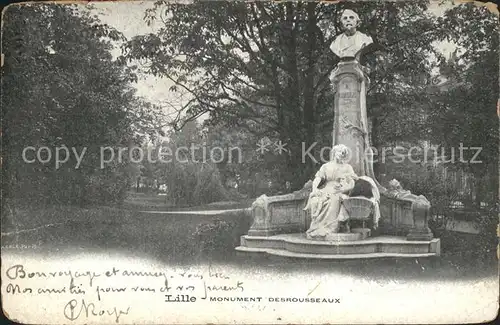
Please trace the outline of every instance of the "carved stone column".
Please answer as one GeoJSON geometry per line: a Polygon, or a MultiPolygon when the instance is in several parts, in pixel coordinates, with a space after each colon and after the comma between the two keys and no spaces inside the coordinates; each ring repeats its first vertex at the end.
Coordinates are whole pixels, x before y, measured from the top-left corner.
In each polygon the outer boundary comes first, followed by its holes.
{"type": "Polygon", "coordinates": [[[350,158],[348,163],[353,166],[354,171],[359,175],[367,175],[367,169],[365,163],[366,159],[365,154],[368,143],[368,128],[366,110],[366,86],[368,79],[365,75],[360,64],[355,60],[340,61],[337,67],[332,73],[331,78],[333,83],[335,94],[335,116],[333,130],[333,145],[342,144],[346,145],[350,151],[350,158]]]}

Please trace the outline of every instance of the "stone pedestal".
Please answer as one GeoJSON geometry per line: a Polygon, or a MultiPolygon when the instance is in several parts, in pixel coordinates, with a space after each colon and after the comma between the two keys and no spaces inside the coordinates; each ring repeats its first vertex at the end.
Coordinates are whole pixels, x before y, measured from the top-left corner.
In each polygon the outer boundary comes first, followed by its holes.
{"type": "Polygon", "coordinates": [[[428,226],[428,221],[430,209],[430,204],[423,202],[414,201],[412,205],[413,219],[413,226],[410,230],[407,236],[407,240],[432,240],[433,236],[432,232],[428,226]]]}
{"type": "Polygon", "coordinates": [[[292,258],[323,259],[339,260],[354,259],[385,258],[389,257],[406,258],[418,258],[440,256],[440,243],[439,239],[435,239],[427,241],[408,241],[404,237],[392,236],[384,236],[372,237],[361,240],[347,241],[343,240],[325,241],[316,241],[308,240],[303,233],[296,233],[294,234],[283,234],[265,237],[245,235],[241,237],[241,246],[237,247],[236,251],[245,254],[265,254],[292,258]]]}
{"type": "Polygon", "coordinates": [[[369,79],[364,74],[362,66],[355,60],[349,60],[347,61],[341,61],[333,72],[331,78],[335,93],[335,113],[333,131],[333,145],[342,144],[347,146],[350,151],[350,158],[348,162],[353,168],[357,175],[368,175],[368,169],[366,165],[366,151],[369,147],[368,134],[368,126],[366,110],[366,87],[369,79]]]}

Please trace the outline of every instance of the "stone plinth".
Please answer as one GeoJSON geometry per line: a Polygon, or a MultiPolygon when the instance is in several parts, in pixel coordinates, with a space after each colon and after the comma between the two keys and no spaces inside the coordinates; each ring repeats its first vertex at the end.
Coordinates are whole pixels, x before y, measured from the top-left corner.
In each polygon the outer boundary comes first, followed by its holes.
{"type": "Polygon", "coordinates": [[[324,238],[311,238],[306,235],[306,239],[313,241],[317,241],[340,242],[345,242],[363,240],[370,236],[371,230],[367,228],[354,228],[348,233],[335,233],[326,235],[324,238]]]}
{"type": "Polygon", "coordinates": [[[325,237],[320,239],[318,238],[310,238],[306,236],[307,239],[313,241],[320,241],[337,242],[356,241],[364,239],[362,233],[350,232],[352,233],[335,233],[326,235],[325,237]]]}
{"type": "Polygon", "coordinates": [[[407,236],[407,240],[429,240],[433,238],[432,232],[428,226],[428,224],[430,213],[430,204],[422,203],[423,202],[414,201],[412,204],[413,217],[414,223],[407,236]]]}
{"type": "Polygon", "coordinates": [[[390,257],[423,257],[438,256],[440,253],[440,243],[439,239],[435,239],[424,241],[407,241],[405,237],[389,236],[382,236],[367,238],[363,240],[349,241],[316,241],[307,239],[303,233],[297,233],[293,234],[285,234],[270,236],[250,236],[246,235],[241,237],[241,245],[235,249],[240,252],[245,252],[264,253],[272,255],[305,258],[332,259],[356,259],[390,257]]]}

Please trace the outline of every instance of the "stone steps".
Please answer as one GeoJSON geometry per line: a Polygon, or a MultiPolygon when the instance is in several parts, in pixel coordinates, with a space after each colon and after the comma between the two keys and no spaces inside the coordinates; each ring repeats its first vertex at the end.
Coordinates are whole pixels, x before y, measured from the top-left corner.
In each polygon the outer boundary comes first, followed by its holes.
{"type": "Polygon", "coordinates": [[[304,234],[285,234],[270,236],[250,236],[246,235],[241,237],[241,245],[235,249],[240,252],[255,253],[265,253],[273,255],[304,258],[337,259],[373,258],[392,257],[419,257],[438,256],[440,253],[440,239],[433,239],[429,241],[407,241],[405,237],[387,236],[370,237],[362,240],[357,239],[353,240],[347,240],[350,236],[342,236],[350,234],[339,234],[339,240],[321,241],[307,239],[304,234]]]}
{"type": "Polygon", "coordinates": [[[439,255],[436,253],[419,253],[415,254],[387,253],[380,253],[358,254],[316,254],[300,253],[290,252],[285,250],[275,249],[251,248],[240,246],[236,248],[237,252],[248,254],[254,253],[259,254],[267,254],[277,256],[293,258],[312,259],[338,260],[361,259],[384,258],[393,258],[397,257],[414,258],[430,257],[439,255]]]}

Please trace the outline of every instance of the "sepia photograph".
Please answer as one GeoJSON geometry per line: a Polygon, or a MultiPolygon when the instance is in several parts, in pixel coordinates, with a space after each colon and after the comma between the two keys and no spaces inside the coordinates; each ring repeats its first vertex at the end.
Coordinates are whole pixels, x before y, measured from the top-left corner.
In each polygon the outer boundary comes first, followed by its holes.
{"type": "Polygon", "coordinates": [[[2,10],[1,51],[1,305],[6,318],[21,324],[452,324],[489,322],[497,318],[499,307],[499,124],[500,112],[499,89],[499,10],[492,2],[445,0],[273,1],[126,0],[120,1],[38,1],[10,4],[2,10]]]}

